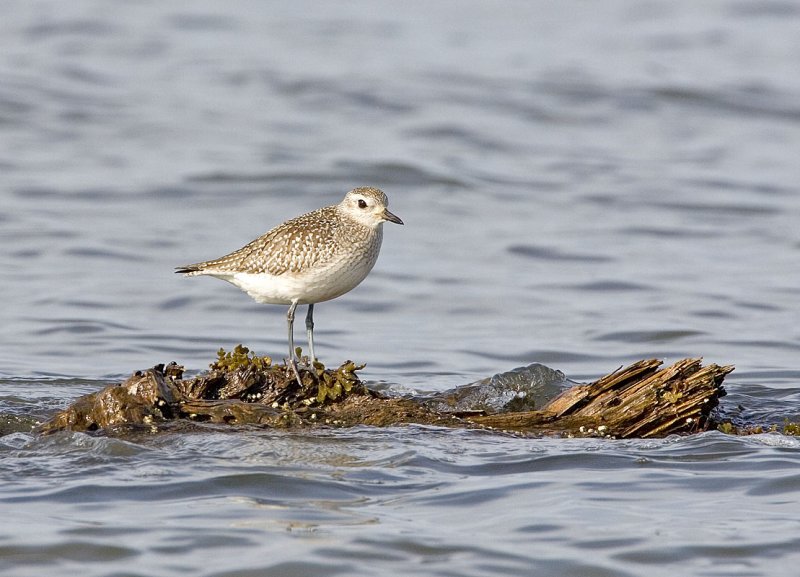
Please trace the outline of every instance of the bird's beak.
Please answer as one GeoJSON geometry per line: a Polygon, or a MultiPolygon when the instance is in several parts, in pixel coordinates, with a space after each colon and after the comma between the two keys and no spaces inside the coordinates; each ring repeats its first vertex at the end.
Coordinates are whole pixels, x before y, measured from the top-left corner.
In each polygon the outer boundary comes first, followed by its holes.
{"type": "Polygon", "coordinates": [[[384,209],[382,216],[384,220],[392,222],[398,224],[402,225],[404,224],[402,220],[387,209],[384,209]]]}

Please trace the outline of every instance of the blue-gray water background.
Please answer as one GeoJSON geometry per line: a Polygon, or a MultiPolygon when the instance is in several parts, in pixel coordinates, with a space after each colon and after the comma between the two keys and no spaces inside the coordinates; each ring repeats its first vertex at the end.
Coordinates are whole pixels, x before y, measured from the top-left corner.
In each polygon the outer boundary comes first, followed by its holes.
{"type": "Polygon", "coordinates": [[[800,563],[800,442],[772,433],[737,439],[716,433],[654,441],[527,439],[416,427],[291,433],[256,430],[112,438],[73,434],[36,438],[29,423],[135,370],[172,360],[201,371],[219,348],[242,342],[262,354],[283,355],[285,309],[258,305],[225,282],[174,276],[173,267],[227,253],[289,217],[335,202],[354,185],[383,187],[406,227],[387,225],[380,261],[362,287],[316,309],[318,355],[331,364],[350,358],[368,363],[363,378],[401,392],[441,390],[537,361],[586,381],[635,359],[697,357],[738,367],[726,382],[725,413],[754,423],[800,420],[800,267],[800,3],[791,1],[581,2],[288,2],[4,1],[0,29],[0,411],[0,572],[10,575],[218,576],[413,575],[735,576],[790,575],[800,563]]]}

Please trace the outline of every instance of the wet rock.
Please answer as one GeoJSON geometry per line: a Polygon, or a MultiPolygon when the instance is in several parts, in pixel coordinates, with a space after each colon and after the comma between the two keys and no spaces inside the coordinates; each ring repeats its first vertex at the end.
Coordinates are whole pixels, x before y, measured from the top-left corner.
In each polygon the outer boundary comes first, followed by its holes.
{"type": "Polygon", "coordinates": [[[563,372],[538,363],[522,366],[467,385],[461,386],[444,393],[427,397],[423,403],[430,409],[446,413],[461,414],[480,412],[486,414],[509,412],[528,411],[539,409],[573,383],[567,380],[563,372]]]}

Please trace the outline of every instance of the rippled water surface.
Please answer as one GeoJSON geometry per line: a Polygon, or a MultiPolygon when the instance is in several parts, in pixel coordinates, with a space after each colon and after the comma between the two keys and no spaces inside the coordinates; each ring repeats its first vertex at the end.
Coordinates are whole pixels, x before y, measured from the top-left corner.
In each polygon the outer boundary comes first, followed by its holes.
{"type": "Polygon", "coordinates": [[[386,225],[381,259],[367,280],[349,295],[316,307],[317,353],[331,365],[349,357],[368,364],[361,376],[375,385],[405,392],[437,391],[538,361],[584,381],[639,358],[702,356],[709,362],[736,365],[721,410],[730,417],[768,425],[800,420],[800,266],[800,3],[792,1],[646,2],[229,2],[9,1],[0,22],[0,556],[0,571],[10,575],[391,575],[758,576],[791,574],[800,561],[800,442],[776,433],[737,438],[715,433],[653,441],[530,439],[416,427],[297,433],[217,429],[115,437],[62,434],[40,439],[29,428],[78,396],[157,363],[176,360],[200,372],[220,348],[243,342],[260,353],[281,356],[286,343],[284,307],[259,306],[227,283],[173,275],[174,266],[223,255],[292,216],[337,201],[354,185],[379,185],[406,226],[386,225]]]}

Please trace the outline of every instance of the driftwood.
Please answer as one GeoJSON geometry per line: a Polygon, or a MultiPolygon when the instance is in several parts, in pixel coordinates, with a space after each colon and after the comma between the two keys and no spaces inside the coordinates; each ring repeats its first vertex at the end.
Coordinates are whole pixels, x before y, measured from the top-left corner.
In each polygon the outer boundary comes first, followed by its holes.
{"type": "Polygon", "coordinates": [[[711,410],[718,405],[719,398],[726,394],[721,385],[724,378],[734,367],[713,364],[703,367],[700,359],[685,359],[661,370],[661,361],[653,359],[640,361],[601,378],[591,384],[572,387],[551,401],[540,411],[472,417],[472,421],[489,427],[514,430],[551,432],[562,430],[581,433],[597,433],[619,438],[656,437],[677,433],[691,433],[709,429],[717,426],[710,418],[711,410]]]}
{"type": "MultiPolygon", "coordinates": [[[[301,368],[302,387],[285,365],[272,365],[267,357],[254,357],[245,347],[237,347],[233,354],[222,352],[209,373],[185,380],[182,367],[174,363],[135,373],[124,382],[82,397],[39,427],[39,432],[115,430],[121,427],[168,427],[171,423],[186,422],[289,428],[295,427],[418,424],[467,428],[484,428],[521,434],[583,436],[605,436],[617,438],[650,437],[692,433],[717,427],[711,413],[725,393],[721,383],[733,366],[702,365],[700,359],[683,359],[663,369],[659,360],[642,360],[587,384],[570,387],[538,410],[516,410],[519,405],[510,405],[506,412],[489,413],[485,408],[449,412],[443,404],[436,405],[425,399],[391,397],[369,390],[355,374],[360,367],[349,361],[336,370],[301,368]]],[[[457,396],[458,389],[441,394],[442,399],[457,396]]]]}

